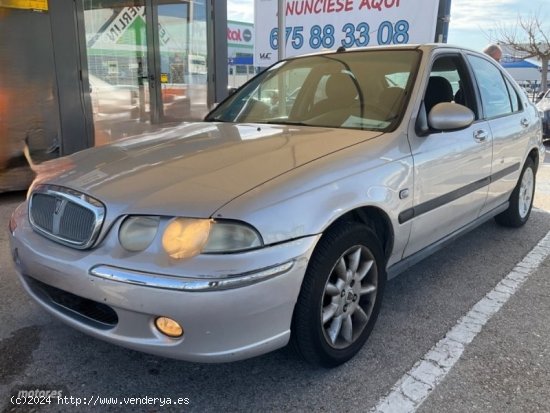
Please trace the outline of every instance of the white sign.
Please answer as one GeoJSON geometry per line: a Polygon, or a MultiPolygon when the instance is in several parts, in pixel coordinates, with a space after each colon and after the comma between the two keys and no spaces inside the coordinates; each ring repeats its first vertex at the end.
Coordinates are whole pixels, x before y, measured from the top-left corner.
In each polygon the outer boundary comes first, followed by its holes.
{"type": "MultiPolygon", "coordinates": [[[[286,0],[286,29],[285,33],[286,57],[328,49],[336,50],[340,45],[346,48],[407,43],[427,43],[434,42],[439,0],[286,0]]],[[[255,51],[254,60],[256,66],[269,66],[277,61],[277,49],[279,39],[277,25],[277,8],[278,0],[255,0],[255,51]]]]}

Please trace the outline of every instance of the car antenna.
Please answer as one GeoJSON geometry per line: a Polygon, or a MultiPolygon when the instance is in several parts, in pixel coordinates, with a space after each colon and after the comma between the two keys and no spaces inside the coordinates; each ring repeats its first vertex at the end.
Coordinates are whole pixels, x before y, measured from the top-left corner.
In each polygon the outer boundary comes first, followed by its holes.
{"type": "Polygon", "coordinates": [[[336,52],[339,53],[345,52],[346,50],[344,46],[340,46],[340,48],[339,46],[336,52]]]}

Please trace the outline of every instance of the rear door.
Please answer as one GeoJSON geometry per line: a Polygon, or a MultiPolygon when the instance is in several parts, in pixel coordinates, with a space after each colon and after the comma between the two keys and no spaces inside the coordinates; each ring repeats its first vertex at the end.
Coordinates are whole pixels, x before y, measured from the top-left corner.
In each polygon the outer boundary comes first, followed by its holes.
{"type": "Polygon", "coordinates": [[[488,212],[507,201],[519,177],[525,154],[526,143],[531,135],[537,132],[537,121],[529,112],[526,94],[518,92],[516,84],[509,80],[498,63],[477,55],[468,55],[468,59],[477,82],[482,105],[482,117],[488,122],[493,138],[493,162],[487,202],[481,213],[488,212]]]}
{"type": "Polygon", "coordinates": [[[486,201],[492,160],[492,136],[488,122],[481,117],[477,94],[470,71],[462,54],[458,53],[441,52],[433,57],[431,69],[426,79],[426,90],[420,109],[418,120],[425,119],[431,107],[443,101],[456,101],[470,108],[476,115],[476,119],[471,126],[463,130],[443,132],[434,130],[419,130],[418,121],[411,129],[409,136],[414,162],[414,207],[400,215],[400,222],[412,221],[411,238],[403,256],[410,255],[427,247],[471,222],[477,218],[486,201]]]}

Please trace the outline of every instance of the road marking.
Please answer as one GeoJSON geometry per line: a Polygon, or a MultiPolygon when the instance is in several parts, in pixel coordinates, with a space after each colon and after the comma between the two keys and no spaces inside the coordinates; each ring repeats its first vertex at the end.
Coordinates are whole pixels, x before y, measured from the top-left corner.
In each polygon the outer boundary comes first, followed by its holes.
{"type": "Polygon", "coordinates": [[[408,413],[415,412],[447,374],[460,358],[466,347],[475,337],[487,322],[508,300],[537,269],[550,254],[550,231],[544,238],[522,259],[506,277],[499,282],[494,289],[472,307],[468,313],[458,321],[456,325],[433,347],[394,385],[389,393],[379,401],[377,405],[369,411],[373,413],[408,413]]]}

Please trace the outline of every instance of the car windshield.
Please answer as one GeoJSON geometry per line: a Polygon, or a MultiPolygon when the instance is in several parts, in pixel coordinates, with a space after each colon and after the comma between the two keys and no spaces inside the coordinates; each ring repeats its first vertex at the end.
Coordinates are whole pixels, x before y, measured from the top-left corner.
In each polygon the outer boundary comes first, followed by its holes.
{"type": "Polygon", "coordinates": [[[210,113],[205,120],[210,121],[304,125],[309,126],[338,127],[382,131],[388,131],[394,129],[400,121],[411,91],[420,58],[420,52],[416,50],[390,49],[391,50],[353,51],[295,58],[279,62],[247,83],[210,113]]]}

